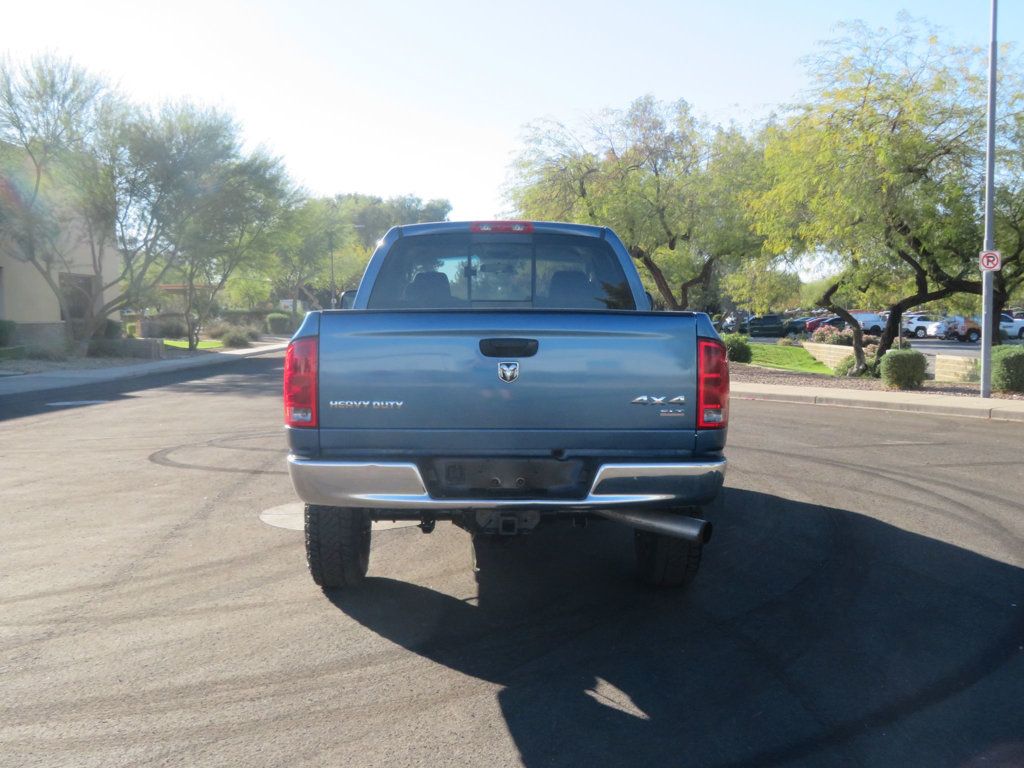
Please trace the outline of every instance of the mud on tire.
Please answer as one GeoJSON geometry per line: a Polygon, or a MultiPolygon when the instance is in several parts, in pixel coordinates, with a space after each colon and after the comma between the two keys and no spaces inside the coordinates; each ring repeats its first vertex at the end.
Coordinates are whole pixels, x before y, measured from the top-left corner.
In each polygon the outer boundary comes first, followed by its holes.
{"type": "Polygon", "coordinates": [[[314,582],[326,590],[352,586],[362,581],[368,571],[371,535],[371,521],[365,510],[306,504],[305,509],[305,538],[307,561],[314,582]]]}

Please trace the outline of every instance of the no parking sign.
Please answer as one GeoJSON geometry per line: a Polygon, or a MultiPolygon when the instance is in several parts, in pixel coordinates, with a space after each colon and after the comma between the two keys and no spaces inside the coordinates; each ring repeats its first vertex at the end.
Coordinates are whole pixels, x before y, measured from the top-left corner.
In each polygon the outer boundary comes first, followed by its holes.
{"type": "Polygon", "coordinates": [[[982,251],[979,256],[979,266],[982,271],[999,271],[1001,267],[1001,253],[998,251],[982,251]]]}

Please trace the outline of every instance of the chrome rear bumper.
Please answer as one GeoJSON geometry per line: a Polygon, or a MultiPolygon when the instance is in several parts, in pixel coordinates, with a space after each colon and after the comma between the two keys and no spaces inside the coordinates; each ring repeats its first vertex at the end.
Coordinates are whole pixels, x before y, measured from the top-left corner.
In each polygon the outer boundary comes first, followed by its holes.
{"type": "Polygon", "coordinates": [[[586,511],[622,507],[677,507],[709,503],[723,485],[726,459],[680,463],[604,464],[596,474],[587,496],[582,499],[464,499],[434,498],[430,496],[417,466],[412,463],[345,462],[306,459],[292,455],[288,459],[289,472],[297,494],[305,502],[317,505],[417,511],[519,509],[586,511]]]}

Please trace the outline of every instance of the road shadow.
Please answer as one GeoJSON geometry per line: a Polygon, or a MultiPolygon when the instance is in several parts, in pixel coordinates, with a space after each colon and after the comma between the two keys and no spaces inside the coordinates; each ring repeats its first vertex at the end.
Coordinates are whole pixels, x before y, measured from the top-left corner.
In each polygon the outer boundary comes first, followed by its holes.
{"type": "Polygon", "coordinates": [[[337,607],[369,629],[430,660],[503,687],[497,700],[526,766],[678,765],[683,766],[1024,766],[1024,570],[853,513],[743,490],[726,489],[718,509],[708,513],[718,524],[696,584],[686,593],[650,591],[631,578],[632,552],[629,531],[608,523],[581,531],[551,527],[523,540],[481,550],[476,603],[387,578],[369,578],[362,588],[328,595],[337,607]]]}
{"type": "Polygon", "coordinates": [[[184,370],[154,373],[126,379],[0,396],[0,421],[91,406],[75,404],[84,401],[98,401],[107,402],[129,399],[136,393],[151,389],[165,387],[177,392],[188,392],[212,394],[233,393],[258,395],[265,394],[280,395],[283,366],[283,356],[276,354],[223,362],[184,370]]]}

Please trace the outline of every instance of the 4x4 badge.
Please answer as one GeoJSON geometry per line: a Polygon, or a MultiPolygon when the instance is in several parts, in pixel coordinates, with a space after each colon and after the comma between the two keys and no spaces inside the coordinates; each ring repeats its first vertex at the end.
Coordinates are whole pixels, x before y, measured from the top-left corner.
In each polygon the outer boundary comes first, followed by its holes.
{"type": "Polygon", "coordinates": [[[518,379],[519,375],[519,362],[498,362],[498,373],[500,380],[510,383],[518,379]]]}

